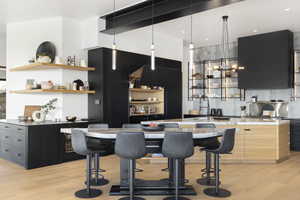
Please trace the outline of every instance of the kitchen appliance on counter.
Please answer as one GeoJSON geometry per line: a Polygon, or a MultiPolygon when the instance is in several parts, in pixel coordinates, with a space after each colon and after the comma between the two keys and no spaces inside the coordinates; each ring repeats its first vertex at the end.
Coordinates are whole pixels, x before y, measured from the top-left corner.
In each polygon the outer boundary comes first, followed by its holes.
{"type": "Polygon", "coordinates": [[[260,117],[258,118],[264,117],[277,118],[288,117],[288,102],[284,102],[283,100],[272,100],[270,101],[264,101],[250,102],[248,106],[249,108],[249,116],[252,117],[260,117]]]}

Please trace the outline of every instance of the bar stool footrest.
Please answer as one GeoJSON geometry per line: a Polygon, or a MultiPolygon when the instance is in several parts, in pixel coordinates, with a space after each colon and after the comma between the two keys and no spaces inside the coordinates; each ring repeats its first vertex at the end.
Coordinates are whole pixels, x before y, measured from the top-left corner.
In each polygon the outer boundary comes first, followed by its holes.
{"type": "Polygon", "coordinates": [[[88,194],[87,189],[83,189],[78,191],[75,194],[76,197],[81,198],[94,198],[100,196],[102,193],[102,191],[97,189],[90,189],[90,191],[88,194]]]}
{"type": "MultiPolygon", "coordinates": [[[[93,186],[103,186],[109,184],[109,180],[105,179],[106,178],[101,178],[97,180],[97,183],[95,178],[94,177],[90,182],[90,185],[93,186]]],[[[86,185],[86,182],[85,183],[86,185]]]]}
{"type": "Polygon", "coordinates": [[[184,197],[180,197],[180,195],[177,199],[175,196],[170,196],[172,197],[167,197],[162,200],[191,200],[188,198],[184,197]]]}
{"type": "Polygon", "coordinates": [[[219,187],[219,192],[217,193],[215,188],[208,188],[204,190],[204,193],[209,196],[214,197],[225,198],[231,196],[231,192],[227,190],[220,188],[219,187]]]}
{"type": "MultiPolygon", "coordinates": [[[[205,177],[206,178],[200,178],[195,181],[200,185],[207,186],[215,186],[215,179],[213,177],[209,178],[205,177]]],[[[219,186],[221,184],[220,180],[219,182],[219,186]]]]}
{"type": "MultiPolygon", "coordinates": [[[[145,200],[145,199],[141,197],[135,197],[137,196],[133,197],[133,200],[145,200]]],[[[122,197],[124,198],[120,198],[119,200],[131,200],[130,197],[122,197]]]]}

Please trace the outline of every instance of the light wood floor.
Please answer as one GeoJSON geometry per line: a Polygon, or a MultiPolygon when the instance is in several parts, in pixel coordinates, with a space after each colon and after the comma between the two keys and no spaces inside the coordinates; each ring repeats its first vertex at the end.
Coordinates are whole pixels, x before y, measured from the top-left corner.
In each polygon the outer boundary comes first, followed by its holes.
{"type": "MultiPolygon", "coordinates": [[[[291,159],[279,164],[258,165],[252,164],[227,164],[221,165],[222,171],[222,187],[232,191],[232,196],[226,199],[235,200],[293,200],[300,199],[300,153],[293,153],[291,159]]],[[[84,161],[78,161],[32,170],[25,170],[15,165],[0,159],[0,200],[69,200],[76,199],[73,194],[77,190],[83,188],[84,172],[84,161]]],[[[215,199],[205,196],[202,191],[205,187],[195,184],[195,179],[199,177],[199,170],[204,166],[197,164],[188,164],[186,170],[187,176],[198,192],[198,196],[190,197],[193,200],[206,200],[215,199]]],[[[108,171],[104,175],[115,185],[118,181],[119,177],[118,158],[114,156],[103,158],[102,167],[108,171]]],[[[137,177],[144,178],[162,178],[167,176],[166,172],[161,172],[160,169],[166,166],[163,164],[138,164],[138,167],[146,170],[142,173],[138,173],[137,177]]],[[[101,200],[117,200],[119,197],[112,197],[108,196],[109,186],[100,187],[104,193],[102,196],[95,198],[101,200]]],[[[159,196],[153,197],[146,196],[145,199],[154,200],[164,199],[159,196]]]]}

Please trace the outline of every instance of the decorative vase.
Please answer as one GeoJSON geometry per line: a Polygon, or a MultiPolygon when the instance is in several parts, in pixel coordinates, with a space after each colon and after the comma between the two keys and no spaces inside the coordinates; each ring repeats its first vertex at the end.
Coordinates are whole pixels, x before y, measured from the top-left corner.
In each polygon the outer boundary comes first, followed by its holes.
{"type": "Polygon", "coordinates": [[[32,113],[32,119],[36,122],[44,122],[46,118],[46,113],[44,111],[40,110],[41,111],[36,111],[32,113]]]}

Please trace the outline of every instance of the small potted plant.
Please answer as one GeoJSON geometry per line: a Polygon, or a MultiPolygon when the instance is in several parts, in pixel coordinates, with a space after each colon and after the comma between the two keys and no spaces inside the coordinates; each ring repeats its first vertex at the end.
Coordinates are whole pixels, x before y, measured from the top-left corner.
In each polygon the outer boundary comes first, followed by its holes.
{"type": "Polygon", "coordinates": [[[49,101],[49,102],[42,106],[41,105],[41,109],[42,110],[33,112],[32,116],[33,120],[37,122],[41,122],[45,121],[47,115],[51,110],[55,110],[57,108],[54,105],[57,101],[59,99],[55,98],[49,101]]]}

